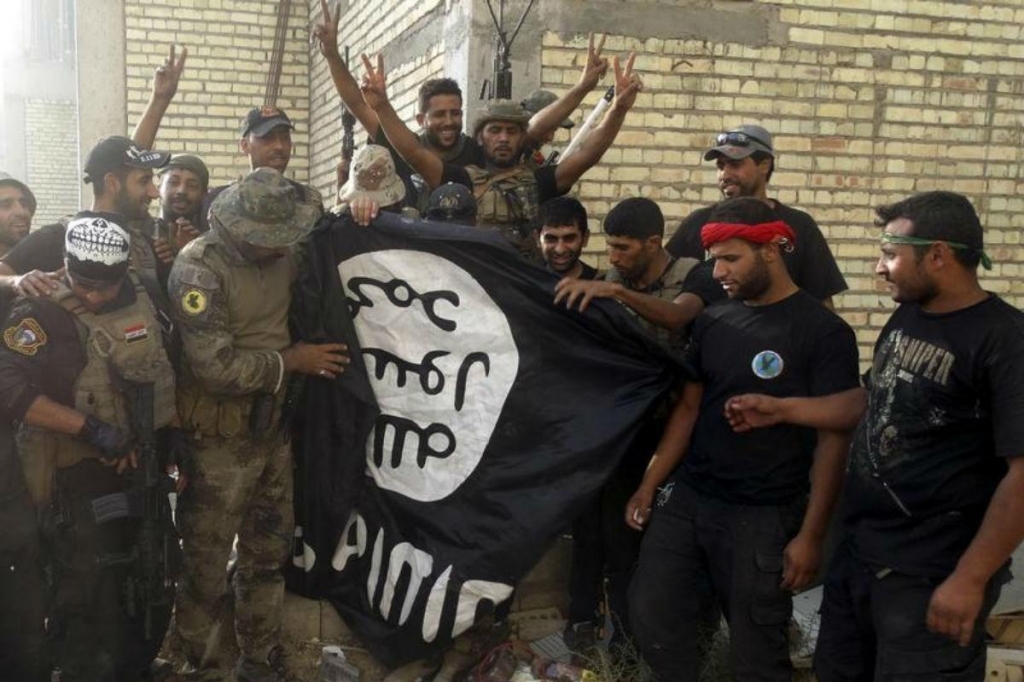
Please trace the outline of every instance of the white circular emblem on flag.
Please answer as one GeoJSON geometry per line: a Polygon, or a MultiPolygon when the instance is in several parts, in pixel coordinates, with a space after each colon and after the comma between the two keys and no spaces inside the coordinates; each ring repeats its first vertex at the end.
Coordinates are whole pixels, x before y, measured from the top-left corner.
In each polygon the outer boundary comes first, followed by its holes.
{"type": "Polygon", "coordinates": [[[368,471],[379,487],[425,502],[441,500],[456,491],[476,469],[489,442],[518,371],[519,356],[506,315],[468,272],[442,257],[418,251],[393,249],[360,254],[337,265],[353,318],[369,378],[381,411],[366,445],[368,471]]]}
{"type": "Polygon", "coordinates": [[[780,355],[774,351],[766,350],[756,354],[751,364],[752,370],[756,376],[762,379],[773,379],[778,377],[782,372],[784,368],[784,362],[780,355]]]}

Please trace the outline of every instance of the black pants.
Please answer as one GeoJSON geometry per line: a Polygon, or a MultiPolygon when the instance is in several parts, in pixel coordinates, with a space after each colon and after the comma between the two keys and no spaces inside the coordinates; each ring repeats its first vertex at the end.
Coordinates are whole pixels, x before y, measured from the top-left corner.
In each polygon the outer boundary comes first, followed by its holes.
{"type": "Polygon", "coordinates": [[[709,627],[717,603],[729,624],[730,640],[729,663],[734,680],[790,682],[793,673],[789,651],[788,628],[792,612],[792,595],[780,589],[783,551],[801,525],[806,499],[782,507],[737,505],[699,494],[690,487],[677,483],[668,497],[655,509],[650,527],[646,531],[630,593],[630,609],[633,634],[646,661],[661,682],[697,681],[711,634],[709,627]]]}
{"type": "Polygon", "coordinates": [[[130,516],[97,524],[93,510],[92,501],[108,494],[126,490],[130,485],[128,474],[120,476],[93,460],[85,460],[74,466],[58,470],[57,483],[60,518],[53,532],[50,557],[54,572],[54,584],[52,624],[55,663],[62,671],[61,682],[120,682],[139,679],[159,651],[170,617],[170,605],[150,611],[148,619],[141,598],[136,564],[129,559],[138,540],[139,520],[130,516]]]}
{"type": "Polygon", "coordinates": [[[573,535],[569,618],[569,623],[592,622],[599,626],[604,622],[599,612],[606,581],[609,606],[614,630],[613,642],[620,643],[631,636],[628,607],[628,591],[639,554],[642,535],[625,524],[625,506],[639,484],[643,472],[627,470],[616,472],[572,525],[573,535]]]}
{"type": "Polygon", "coordinates": [[[627,453],[612,475],[585,510],[572,524],[573,544],[569,591],[570,595],[569,623],[591,622],[601,624],[600,605],[605,593],[606,580],[608,602],[613,628],[612,644],[623,644],[632,637],[630,621],[628,593],[639,555],[642,535],[625,524],[625,507],[638,487],[665,428],[665,418],[652,415],[638,430],[627,453]]]}
{"type": "Polygon", "coordinates": [[[814,658],[815,671],[820,682],[930,682],[934,681],[957,682],[982,681],[986,674],[985,621],[997,599],[1002,586],[1009,578],[1009,570],[1004,568],[994,576],[987,587],[982,610],[976,622],[971,643],[965,648],[945,636],[927,631],[926,614],[932,594],[942,579],[888,572],[882,573],[862,562],[851,549],[849,543],[843,543],[838,550],[826,578],[822,607],[821,627],[814,658]]]}
{"type": "Polygon", "coordinates": [[[0,422],[0,682],[37,682],[49,679],[44,628],[48,590],[44,577],[39,530],[35,508],[29,496],[17,454],[12,430],[8,424],[0,422]]]}

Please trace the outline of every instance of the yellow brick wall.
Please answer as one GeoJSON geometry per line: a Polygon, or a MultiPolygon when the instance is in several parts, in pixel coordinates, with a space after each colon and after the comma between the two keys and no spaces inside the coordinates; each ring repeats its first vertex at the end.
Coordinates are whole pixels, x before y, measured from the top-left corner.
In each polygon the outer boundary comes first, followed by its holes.
{"type": "MultiPolygon", "coordinates": [[[[339,50],[343,57],[346,44],[350,52],[350,68],[358,82],[364,72],[359,55],[365,53],[372,58],[391,44],[405,31],[436,9],[445,6],[444,0],[360,0],[346,3],[339,24],[339,50]]],[[[315,46],[310,49],[310,98],[311,118],[315,123],[312,139],[312,154],[310,160],[311,183],[327,197],[333,197],[336,190],[336,166],[339,161],[342,137],[340,99],[336,92],[325,61],[315,46]]],[[[443,76],[445,43],[441,41],[431,46],[426,53],[403,63],[386,63],[389,97],[396,110],[412,129],[418,131],[414,116],[417,112],[417,89],[424,80],[443,76]]],[[[310,25],[320,21],[320,0],[310,0],[308,19],[310,25]]],[[[355,140],[357,148],[365,142],[366,136],[357,122],[355,140]]]]}
{"type": "MultiPolygon", "coordinates": [[[[642,195],[659,201],[672,231],[686,213],[719,199],[713,164],[701,160],[715,133],[744,122],[759,122],[775,134],[778,161],[769,194],[816,217],[851,288],[835,302],[843,315],[857,330],[862,360],[870,357],[871,347],[893,304],[873,273],[879,230],[872,225],[873,207],[922,190],[947,189],[967,194],[980,212],[995,270],[983,274],[983,284],[1019,307],[1024,303],[1022,229],[1024,222],[1024,44],[1021,40],[1024,6],[1021,2],[973,2],[902,0],[762,0],[757,4],[778,6],[778,18],[787,25],[789,39],[780,45],[758,46],[690,40],[663,40],[611,34],[606,43],[607,54],[635,51],[646,85],[616,142],[601,164],[586,174],[577,189],[598,226],[610,207],[623,197],[642,195]]],[[[587,37],[547,32],[542,43],[543,86],[560,93],[576,81],[587,37]]],[[[602,238],[591,239],[592,260],[604,263],[602,238]]],[[[584,104],[589,111],[600,93],[594,92],[584,104]]]]}
{"type": "MultiPolygon", "coordinates": [[[[175,99],[165,117],[155,145],[159,149],[174,152],[188,152],[200,155],[211,170],[211,187],[229,182],[248,171],[248,162],[238,149],[241,121],[251,107],[263,105],[275,34],[278,0],[125,0],[127,94],[129,131],[140,118],[148,99],[153,72],[163,61],[172,42],[190,48],[186,70],[175,99]]],[[[293,0],[283,59],[278,106],[285,110],[297,127],[292,136],[294,146],[287,174],[299,182],[308,182],[309,154],[309,100],[308,31],[305,2],[293,0]]]]}
{"type": "Polygon", "coordinates": [[[26,145],[26,174],[24,180],[30,187],[37,200],[37,211],[33,220],[33,227],[37,228],[55,222],[58,218],[76,212],[79,207],[78,187],[82,186],[81,174],[78,170],[77,109],[74,102],[55,100],[26,99],[24,112],[25,139],[31,142],[26,145]]]}

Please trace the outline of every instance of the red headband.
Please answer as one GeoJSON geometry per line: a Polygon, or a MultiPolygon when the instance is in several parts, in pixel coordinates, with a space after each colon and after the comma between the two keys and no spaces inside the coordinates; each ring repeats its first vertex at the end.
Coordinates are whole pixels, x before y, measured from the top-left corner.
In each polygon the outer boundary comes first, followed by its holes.
{"type": "Polygon", "coordinates": [[[792,246],[796,240],[794,231],[789,225],[779,219],[775,221],[751,225],[738,223],[732,223],[714,222],[705,224],[701,230],[701,238],[704,249],[708,249],[711,245],[734,238],[739,238],[753,243],[762,244],[767,243],[778,237],[785,238],[792,246]]]}

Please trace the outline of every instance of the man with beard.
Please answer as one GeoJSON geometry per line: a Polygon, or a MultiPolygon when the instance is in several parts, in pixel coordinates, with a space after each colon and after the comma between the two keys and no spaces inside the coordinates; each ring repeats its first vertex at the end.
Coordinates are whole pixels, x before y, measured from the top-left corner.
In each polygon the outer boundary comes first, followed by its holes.
{"type": "MultiPolygon", "coordinates": [[[[688,273],[699,262],[691,258],[672,258],[662,247],[665,220],[657,203],[645,198],[628,198],[616,205],[606,216],[604,224],[611,267],[603,281],[589,281],[567,274],[556,286],[555,303],[586,310],[592,298],[612,298],[625,305],[652,337],[681,349],[685,329],[704,307],[699,298],[683,289],[688,273]]],[[[622,509],[641,481],[650,453],[660,439],[669,411],[669,404],[663,404],[648,415],[628,454],[599,494],[574,523],[569,615],[565,636],[567,644],[577,652],[594,643],[594,633],[604,622],[599,608],[606,578],[609,609],[615,630],[612,644],[621,645],[631,633],[627,594],[639,552],[641,536],[622,523],[622,509]]]]}
{"type": "Polygon", "coordinates": [[[376,112],[381,127],[399,153],[421,175],[428,186],[434,188],[448,181],[457,182],[473,189],[478,202],[478,226],[492,228],[499,232],[527,259],[539,262],[540,258],[534,234],[534,224],[541,204],[551,198],[564,194],[591,167],[598,162],[615,138],[642,87],[639,77],[633,72],[634,54],[630,54],[624,69],[614,59],[615,97],[603,120],[574,154],[556,166],[533,168],[521,160],[530,115],[517,104],[506,100],[492,100],[478,114],[473,133],[483,152],[483,165],[459,166],[445,163],[438,157],[422,147],[416,137],[403,123],[387,99],[383,57],[378,54],[376,67],[363,55],[365,74],[361,88],[365,102],[376,112]]]}
{"type": "Polygon", "coordinates": [[[37,207],[37,203],[34,195],[27,185],[5,173],[0,173],[0,258],[8,252],[30,232],[31,222],[37,207]]]}
{"type": "MultiPolygon", "coordinates": [[[[251,171],[260,168],[272,168],[283,175],[288,167],[293,147],[291,136],[294,125],[284,111],[274,106],[262,106],[250,110],[243,121],[239,146],[240,150],[248,157],[251,171]]],[[[324,212],[322,195],[314,188],[286,178],[292,189],[298,202],[315,208],[314,221],[324,212]]],[[[200,229],[204,232],[210,228],[207,222],[209,210],[217,196],[231,185],[223,185],[210,190],[204,198],[200,218],[201,224],[200,229]]]]}
{"type": "Polygon", "coordinates": [[[629,598],[633,632],[643,654],[660,681],[697,680],[701,667],[703,629],[712,600],[720,605],[730,627],[730,676],[740,680],[792,680],[788,630],[792,607],[790,592],[808,586],[818,569],[824,536],[840,485],[849,440],[846,430],[778,425],[762,433],[735,433],[724,413],[725,401],[736,394],[756,392],[780,396],[827,396],[858,389],[856,339],[851,327],[792,281],[782,258],[783,247],[799,237],[762,202],[754,198],[735,198],[716,206],[702,232],[703,244],[715,259],[714,275],[731,299],[707,309],[695,322],[686,358],[694,379],[686,384],[640,485],[625,509],[626,523],[639,530],[648,524],[629,598]],[[655,496],[659,502],[651,520],[655,496]]]}
{"type": "MultiPolygon", "coordinates": [[[[820,634],[815,653],[815,673],[822,682],[904,679],[978,681],[986,677],[985,621],[1009,575],[1009,558],[1024,536],[1024,386],[1024,314],[981,287],[977,274],[978,264],[990,269],[979,218],[966,196],[937,190],[877,208],[877,225],[884,228],[876,273],[884,277],[898,306],[878,336],[872,368],[865,376],[868,406],[854,436],[842,512],[846,530],[825,581],[820,634]]],[[[812,425],[855,420],[865,409],[827,400],[788,403],[756,394],[729,401],[740,429],[784,421],[812,425]]]]}
{"type": "MultiPolygon", "coordinates": [[[[775,168],[775,155],[772,136],[766,129],[758,125],[745,124],[717,135],[714,147],[703,154],[706,161],[715,160],[718,170],[718,185],[723,197],[754,197],[768,204],[782,221],[791,226],[796,235],[796,244],[787,252],[783,253],[783,259],[793,280],[798,286],[829,305],[833,296],[847,289],[847,285],[817,224],[811,216],[767,197],[767,186],[775,168]]],[[[705,251],[701,242],[701,230],[714,206],[699,209],[684,218],[665,248],[674,255],[704,259],[705,251]]]]}
{"type": "MultiPolygon", "coordinates": [[[[420,146],[445,162],[464,167],[483,164],[483,153],[478,140],[463,133],[463,93],[454,79],[440,78],[425,81],[419,89],[416,122],[423,130],[416,138],[420,146]]],[[[348,111],[354,115],[366,132],[371,142],[389,148],[395,157],[397,170],[407,188],[406,194],[409,205],[424,213],[427,198],[434,186],[423,187],[422,177],[393,147],[381,126],[377,114],[363,99],[359,86],[338,51],[338,27],[341,11],[332,16],[326,0],[321,0],[321,22],[314,27],[312,34],[326,60],[337,92],[348,111]]],[[[532,147],[541,145],[581,103],[584,97],[594,89],[608,68],[608,60],[601,57],[604,38],[595,46],[591,35],[588,54],[578,83],[552,105],[546,107],[530,119],[526,132],[532,147]]]]}
{"type": "Polygon", "coordinates": [[[157,222],[158,235],[156,239],[158,243],[168,244],[176,254],[187,243],[199,235],[199,215],[209,182],[209,172],[205,164],[199,157],[188,154],[175,154],[161,172],[161,179],[159,187],[160,201],[160,217],[157,222]]]}
{"type": "Polygon", "coordinates": [[[586,280],[594,280],[598,274],[597,269],[582,261],[580,257],[589,240],[589,230],[587,214],[582,204],[576,198],[563,196],[551,199],[541,205],[539,216],[540,226],[537,231],[537,237],[540,250],[547,268],[554,273],[567,278],[586,280]]]}
{"type": "Polygon", "coordinates": [[[137,272],[159,281],[165,281],[170,263],[157,257],[152,240],[153,220],[149,214],[149,203],[160,195],[153,181],[154,171],[167,165],[169,154],[139,148],[129,137],[111,136],[99,141],[88,154],[85,165],[85,182],[93,185],[94,198],[91,209],[33,231],[0,260],[0,289],[13,290],[20,295],[47,296],[58,287],[55,273],[63,267],[62,252],[67,224],[74,218],[99,217],[123,226],[130,236],[131,248],[131,266],[137,272]]]}
{"type": "Polygon", "coordinates": [[[584,312],[593,298],[612,298],[626,305],[652,337],[671,345],[682,346],[685,329],[703,311],[704,303],[701,296],[688,289],[689,273],[699,264],[695,258],[674,258],[662,245],[664,233],[664,218],[659,206],[648,198],[627,198],[615,206],[606,217],[604,225],[609,260],[612,267],[605,275],[604,280],[591,282],[565,277],[556,286],[555,304],[563,303],[584,312]]]}

